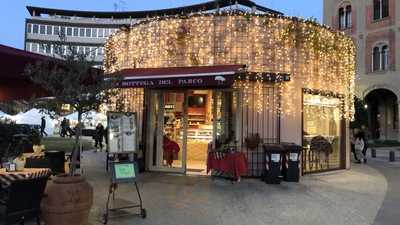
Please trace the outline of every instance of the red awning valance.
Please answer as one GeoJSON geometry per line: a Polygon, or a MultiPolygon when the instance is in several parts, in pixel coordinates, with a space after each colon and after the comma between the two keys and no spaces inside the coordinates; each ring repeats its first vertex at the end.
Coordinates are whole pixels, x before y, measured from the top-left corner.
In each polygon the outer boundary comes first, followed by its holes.
{"type": "Polygon", "coordinates": [[[181,87],[185,88],[195,87],[199,88],[204,87],[227,87],[232,86],[234,79],[234,75],[244,70],[246,66],[244,65],[219,65],[217,66],[207,66],[185,67],[154,68],[145,68],[125,69],[119,72],[118,74],[123,76],[123,81],[121,86],[125,88],[136,87],[161,88],[176,88],[181,87]]]}

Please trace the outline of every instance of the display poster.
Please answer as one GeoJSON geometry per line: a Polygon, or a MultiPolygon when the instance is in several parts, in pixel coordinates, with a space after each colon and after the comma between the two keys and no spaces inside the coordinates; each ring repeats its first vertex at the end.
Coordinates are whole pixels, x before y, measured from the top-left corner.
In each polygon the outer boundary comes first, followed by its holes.
{"type": "Polygon", "coordinates": [[[130,113],[108,112],[108,122],[109,132],[108,136],[109,140],[109,153],[120,153],[135,152],[137,149],[137,144],[136,113],[130,113]]]}

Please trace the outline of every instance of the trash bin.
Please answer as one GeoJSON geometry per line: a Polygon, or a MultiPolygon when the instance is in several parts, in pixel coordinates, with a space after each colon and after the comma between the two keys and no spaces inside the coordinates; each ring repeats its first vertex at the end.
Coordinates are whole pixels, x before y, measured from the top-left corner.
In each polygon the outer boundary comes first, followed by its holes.
{"type": "Polygon", "coordinates": [[[263,144],[265,164],[264,181],[268,184],[280,184],[282,179],[282,164],[284,156],[284,149],[282,145],[274,144],[263,144]]]}
{"type": "Polygon", "coordinates": [[[282,147],[284,148],[285,152],[285,156],[283,160],[283,169],[282,169],[284,181],[291,182],[299,182],[300,178],[300,160],[301,158],[302,146],[297,145],[293,143],[282,143],[282,147]]]}

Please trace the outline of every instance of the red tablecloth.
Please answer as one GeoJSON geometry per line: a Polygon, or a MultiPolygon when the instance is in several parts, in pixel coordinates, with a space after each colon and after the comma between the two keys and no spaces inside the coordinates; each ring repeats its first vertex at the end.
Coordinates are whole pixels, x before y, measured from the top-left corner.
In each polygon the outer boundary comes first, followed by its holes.
{"type": "Polygon", "coordinates": [[[208,173],[212,170],[222,171],[223,172],[228,173],[235,177],[235,178],[239,178],[242,176],[247,174],[247,160],[244,154],[240,152],[230,153],[224,153],[222,157],[220,152],[218,156],[217,156],[215,152],[210,152],[207,157],[207,173],[208,173]]]}

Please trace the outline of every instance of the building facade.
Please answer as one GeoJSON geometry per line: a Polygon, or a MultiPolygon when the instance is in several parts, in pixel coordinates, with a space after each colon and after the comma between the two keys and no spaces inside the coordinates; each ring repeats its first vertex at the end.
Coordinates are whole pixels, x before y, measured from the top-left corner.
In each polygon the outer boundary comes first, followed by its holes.
{"type": "Polygon", "coordinates": [[[398,50],[400,45],[400,2],[396,0],[324,0],[324,23],[334,28],[342,31],[351,36],[357,48],[357,72],[358,78],[356,82],[356,90],[357,96],[365,101],[365,106],[368,110],[369,131],[370,135],[373,139],[387,140],[400,140],[399,126],[400,82],[400,75],[399,71],[400,59],[398,50]]]}
{"type": "Polygon", "coordinates": [[[250,10],[262,13],[274,13],[281,14],[281,13],[258,5],[251,1],[245,0],[236,1],[228,0],[218,0],[195,5],[160,10],[121,12],[110,12],[80,11],[55,9],[27,6],[27,10],[29,11],[30,17],[26,19],[25,28],[25,50],[28,51],[51,56],[58,55],[56,43],[60,41],[60,35],[65,37],[65,46],[62,46],[61,54],[66,54],[68,44],[79,52],[87,54],[90,59],[94,61],[96,65],[102,66],[104,50],[103,46],[108,36],[123,26],[128,26],[146,18],[164,15],[172,15],[186,12],[212,11],[235,7],[242,10],[250,10]]]}

